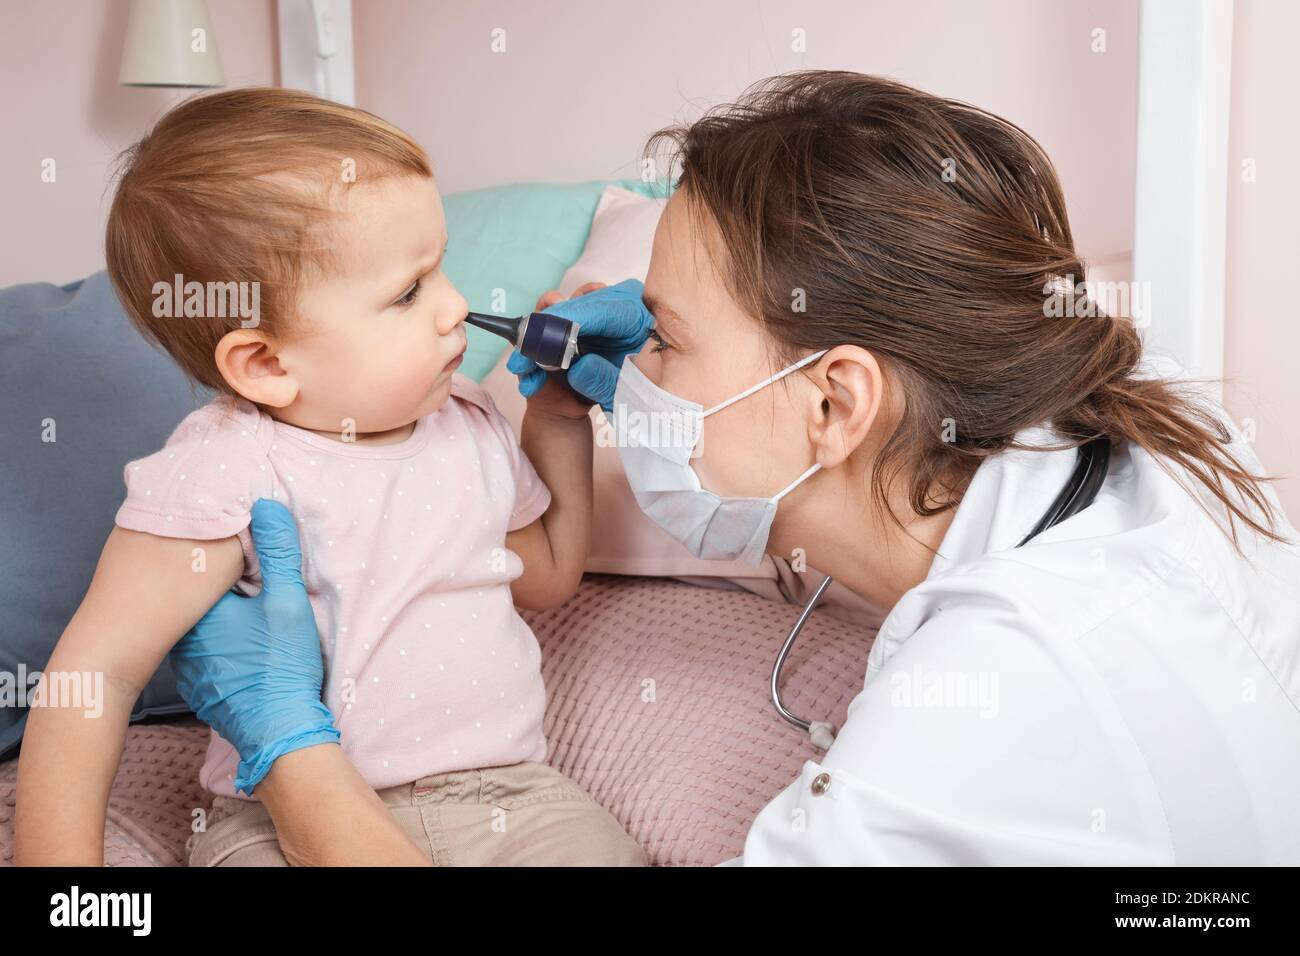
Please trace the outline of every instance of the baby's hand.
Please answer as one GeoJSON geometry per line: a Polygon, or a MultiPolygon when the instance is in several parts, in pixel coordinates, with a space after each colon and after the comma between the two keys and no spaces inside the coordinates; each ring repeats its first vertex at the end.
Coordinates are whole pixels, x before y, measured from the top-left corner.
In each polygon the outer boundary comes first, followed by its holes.
{"type": "Polygon", "coordinates": [[[548,372],[537,368],[534,373],[543,377],[542,384],[528,396],[528,411],[542,413],[563,419],[586,420],[589,416],[592,402],[570,388],[565,381],[565,372],[561,371],[548,372]]]}
{"type": "MultiPolygon", "coordinates": [[[[565,296],[557,290],[550,290],[540,296],[533,311],[542,311],[557,303],[565,300],[565,296]]],[[[596,290],[607,287],[605,282],[589,282],[576,289],[571,298],[576,298],[596,290]]]]}

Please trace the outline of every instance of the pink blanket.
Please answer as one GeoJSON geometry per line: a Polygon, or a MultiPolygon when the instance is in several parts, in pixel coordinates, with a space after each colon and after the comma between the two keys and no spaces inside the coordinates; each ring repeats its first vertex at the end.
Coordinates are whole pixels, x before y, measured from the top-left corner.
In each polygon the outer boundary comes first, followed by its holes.
{"type": "MultiPolygon", "coordinates": [[[[768,681],[774,656],[799,609],[744,592],[708,589],[664,579],[588,576],[577,596],[558,610],[525,613],[542,646],[549,701],[545,728],[549,743],[549,763],[569,775],[616,815],[659,865],[711,865],[740,854],[749,824],[760,809],[793,779],[805,760],[818,756],[804,734],[778,719],[768,699],[768,681]]],[[[106,837],[106,862],[110,865],[180,866],[194,813],[211,802],[196,782],[207,739],[207,729],[192,719],[166,724],[132,726],[111,796],[106,837]]],[[[822,613],[812,618],[785,670],[784,700],[797,715],[841,724],[848,704],[861,686],[872,633],[822,613]]],[[[0,764],[0,863],[11,864],[16,761],[0,764]]]]}

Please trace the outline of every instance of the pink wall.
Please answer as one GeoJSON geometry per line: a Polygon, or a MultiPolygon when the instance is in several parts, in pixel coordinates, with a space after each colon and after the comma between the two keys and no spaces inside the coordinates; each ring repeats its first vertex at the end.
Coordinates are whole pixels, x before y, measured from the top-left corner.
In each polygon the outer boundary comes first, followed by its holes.
{"type": "Polygon", "coordinates": [[[559,5],[513,0],[471,3],[390,0],[353,3],[358,103],[404,127],[429,149],[446,192],[514,181],[563,181],[638,176],[640,150],[649,132],[734,97],[754,80],[798,68],[837,68],[890,75],[928,90],[973,102],[1021,124],[1044,144],[1062,176],[1079,245],[1091,256],[1127,258],[1131,249],[1136,109],[1137,5],[1129,0],[1046,3],[1041,0],[826,0],[813,4],[798,0],[659,0],[650,4],[596,0],[565,0],[559,5]],[[1106,29],[1107,53],[1091,53],[1092,29],[1106,29]],[[493,53],[493,28],[505,29],[506,52],[493,53]],[[791,50],[793,30],[804,30],[807,53],[791,50]]]}
{"type": "MultiPolygon", "coordinates": [[[[69,281],[103,268],[103,228],[112,194],[108,179],[114,157],[133,142],[186,91],[119,87],[117,78],[129,0],[0,0],[0,202],[0,286],[26,281],[69,281]],[[42,182],[42,161],[48,157],[56,161],[56,182],[42,182]]],[[[220,0],[208,4],[228,85],[272,84],[275,76],[274,0],[220,0]]]]}
{"type": "Polygon", "coordinates": [[[1294,101],[1300,73],[1294,44],[1300,36],[1300,5],[1291,0],[1238,0],[1235,6],[1229,152],[1226,301],[1225,400],[1236,421],[1255,429],[1257,451],[1268,472],[1282,477],[1276,487],[1291,521],[1300,523],[1300,437],[1297,432],[1297,416],[1300,412],[1300,324],[1294,288],[1300,246],[1297,219],[1300,214],[1300,173],[1295,164],[1300,152],[1300,110],[1294,101]],[[1243,180],[1242,163],[1253,159],[1257,176],[1253,182],[1243,180]]]}

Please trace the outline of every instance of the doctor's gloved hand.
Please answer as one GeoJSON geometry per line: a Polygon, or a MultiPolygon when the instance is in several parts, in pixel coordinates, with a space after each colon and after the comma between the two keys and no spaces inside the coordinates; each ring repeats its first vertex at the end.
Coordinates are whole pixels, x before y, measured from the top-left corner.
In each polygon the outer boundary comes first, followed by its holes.
{"type": "Polygon", "coordinates": [[[329,709],[321,700],[323,664],[314,615],[301,574],[301,554],[297,526],[288,509],[278,502],[260,498],[251,509],[251,531],[259,559],[263,587],[257,596],[246,597],[230,592],[223,596],[173,649],[169,657],[181,694],[195,714],[238,750],[241,758],[235,782],[236,789],[251,794],[279,756],[302,748],[341,739],[329,709]]]}
{"type": "MultiPolygon", "coordinates": [[[[547,293],[538,303],[538,310],[564,317],[580,325],[579,342],[583,354],[567,370],[567,382],[572,389],[611,412],[616,383],[624,358],[640,351],[656,321],[642,301],[643,282],[629,279],[612,286],[591,283],[577,290],[574,297],[566,300],[556,300],[556,293],[547,293]]],[[[547,372],[516,351],[508,360],[507,368],[519,377],[520,393],[530,398],[546,382],[547,372]]]]}

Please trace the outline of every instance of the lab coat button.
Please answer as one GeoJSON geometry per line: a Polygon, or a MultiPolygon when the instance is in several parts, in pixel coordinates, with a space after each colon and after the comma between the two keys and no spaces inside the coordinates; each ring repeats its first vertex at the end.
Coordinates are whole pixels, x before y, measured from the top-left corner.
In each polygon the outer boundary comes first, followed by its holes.
{"type": "Polygon", "coordinates": [[[825,772],[821,772],[812,781],[811,786],[811,790],[814,795],[821,795],[827,792],[831,784],[831,775],[825,772]]]}

